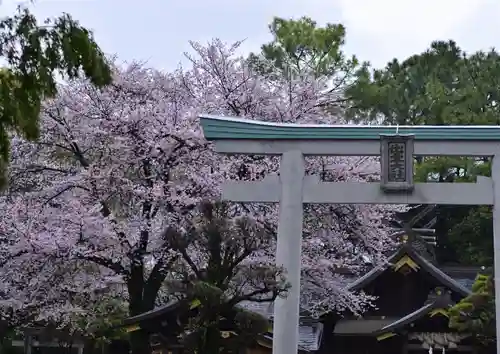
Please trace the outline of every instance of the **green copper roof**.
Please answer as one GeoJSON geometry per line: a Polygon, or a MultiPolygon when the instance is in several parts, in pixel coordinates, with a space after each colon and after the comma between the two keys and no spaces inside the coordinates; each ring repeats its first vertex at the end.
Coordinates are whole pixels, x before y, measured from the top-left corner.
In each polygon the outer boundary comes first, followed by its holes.
{"type": "Polygon", "coordinates": [[[269,140],[327,140],[379,140],[382,134],[409,134],[414,135],[416,140],[440,140],[444,138],[448,140],[479,140],[500,141],[500,126],[380,126],[324,125],[313,125],[282,123],[274,123],[230,117],[221,117],[201,114],[200,119],[205,137],[209,140],[238,139],[269,140]]]}

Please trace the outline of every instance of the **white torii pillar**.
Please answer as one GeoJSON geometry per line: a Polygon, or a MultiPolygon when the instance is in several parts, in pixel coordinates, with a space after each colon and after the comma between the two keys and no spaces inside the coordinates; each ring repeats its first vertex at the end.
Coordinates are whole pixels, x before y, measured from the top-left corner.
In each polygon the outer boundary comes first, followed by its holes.
{"type": "MultiPolygon", "coordinates": [[[[495,275],[500,274],[500,206],[495,205],[495,201],[500,201],[500,157],[500,126],[410,126],[402,127],[278,124],[235,118],[202,115],[200,119],[206,139],[214,141],[216,151],[223,154],[281,155],[280,175],[255,182],[228,181],[223,186],[223,199],[240,202],[279,203],[279,219],[276,263],[285,267],[291,287],[285,299],[278,298],[275,303],[273,331],[273,354],[292,354],[298,352],[298,340],[301,252],[304,203],[357,204],[437,204],[460,205],[493,205],[494,261],[495,275]],[[387,193],[382,190],[379,182],[368,183],[350,182],[320,182],[315,178],[306,178],[304,171],[304,156],[379,156],[381,152],[381,137],[397,133],[403,135],[412,135],[412,156],[492,156],[492,178],[478,177],[477,183],[415,183],[411,192],[387,193]]],[[[500,306],[496,305],[497,338],[500,338],[500,306]]],[[[495,280],[495,296],[500,300],[500,275],[495,280]]],[[[497,353],[500,354],[500,342],[497,341],[497,353]]]]}

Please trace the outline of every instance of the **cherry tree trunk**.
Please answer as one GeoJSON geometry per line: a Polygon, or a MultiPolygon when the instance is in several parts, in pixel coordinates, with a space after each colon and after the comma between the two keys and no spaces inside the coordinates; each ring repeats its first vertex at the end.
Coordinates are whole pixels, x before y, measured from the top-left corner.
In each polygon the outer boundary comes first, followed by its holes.
{"type": "MultiPolygon", "coordinates": [[[[129,316],[135,316],[153,309],[157,292],[147,289],[147,284],[144,279],[143,274],[143,263],[131,266],[131,274],[127,282],[129,297],[129,316]],[[144,295],[149,293],[149,296],[144,295]]],[[[130,346],[132,354],[150,354],[151,352],[150,334],[147,331],[139,330],[130,333],[130,346]]]]}

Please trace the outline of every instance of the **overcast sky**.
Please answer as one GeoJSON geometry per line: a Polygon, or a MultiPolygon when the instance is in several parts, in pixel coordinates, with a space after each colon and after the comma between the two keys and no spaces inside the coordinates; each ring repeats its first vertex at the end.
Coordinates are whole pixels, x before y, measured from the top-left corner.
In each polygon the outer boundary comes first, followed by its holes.
{"type": "MultiPolygon", "coordinates": [[[[348,53],[356,53],[360,59],[369,61],[378,68],[394,57],[402,59],[414,53],[421,52],[435,39],[454,39],[467,51],[500,47],[500,32],[497,25],[500,17],[500,0],[231,0],[37,0],[32,7],[36,15],[41,19],[67,12],[87,27],[93,29],[96,39],[106,53],[117,54],[122,61],[145,60],[152,66],[161,69],[174,69],[183,58],[183,52],[189,49],[188,40],[206,41],[216,36],[227,42],[246,39],[242,48],[245,52],[258,50],[259,46],[270,39],[267,27],[273,16],[290,17],[310,16],[319,23],[343,23],[347,28],[347,41],[345,49],[348,53]]],[[[1,0],[0,13],[4,15],[12,14],[19,0],[1,0]]]]}

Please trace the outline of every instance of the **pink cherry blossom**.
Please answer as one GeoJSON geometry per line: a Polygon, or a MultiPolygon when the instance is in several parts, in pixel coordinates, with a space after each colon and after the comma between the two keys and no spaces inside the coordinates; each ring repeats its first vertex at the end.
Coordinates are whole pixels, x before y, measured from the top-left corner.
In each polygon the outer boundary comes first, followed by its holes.
{"type": "MultiPolygon", "coordinates": [[[[85,81],[74,81],[62,86],[57,97],[45,103],[41,119],[41,138],[37,143],[28,142],[17,136],[13,138],[9,190],[0,197],[1,267],[0,291],[3,308],[19,310],[38,308],[37,316],[65,321],[76,313],[92,312],[93,305],[105,296],[118,297],[128,301],[131,315],[148,310],[166,293],[165,280],[178,278],[178,269],[185,269],[185,261],[165,238],[165,230],[172,227],[185,232],[192,223],[195,208],[203,200],[219,199],[221,182],[228,179],[256,180],[278,171],[279,161],[273,157],[249,156],[226,157],[216,154],[211,144],[204,140],[197,116],[202,113],[244,117],[277,122],[344,124],[343,118],[327,110],[328,103],[338,99],[338,92],[330,90],[328,77],[314,77],[306,72],[293,78],[272,78],[253,72],[235,52],[239,44],[231,45],[215,40],[205,46],[192,42],[191,68],[165,73],[136,64],[114,67],[114,84],[104,89],[97,89],[85,81]]],[[[369,256],[373,263],[383,261],[382,252],[393,246],[385,222],[396,208],[388,206],[319,205],[305,207],[302,301],[304,307],[316,313],[346,308],[359,313],[372,301],[368,295],[349,293],[344,287],[346,280],[340,271],[346,269],[353,273],[364,271],[363,259],[369,256]]],[[[372,158],[334,157],[307,158],[308,174],[314,174],[323,180],[342,181],[372,181],[378,179],[378,161],[372,158]]],[[[277,205],[233,205],[234,216],[250,216],[271,233],[275,232],[277,221],[277,205]]],[[[261,249],[248,256],[244,263],[273,264],[275,243],[270,241],[261,249]]],[[[194,244],[188,248],[190,258],[199,268],[207,265],[204,250],[194,244]]]]}

